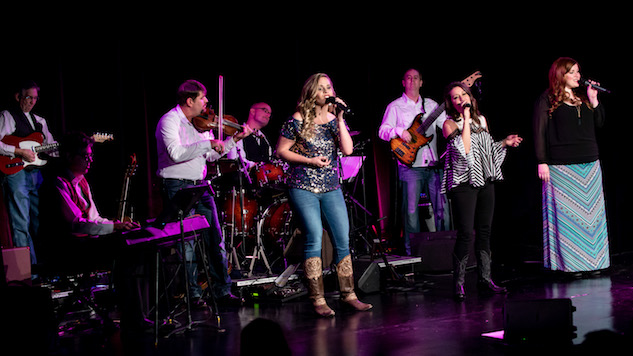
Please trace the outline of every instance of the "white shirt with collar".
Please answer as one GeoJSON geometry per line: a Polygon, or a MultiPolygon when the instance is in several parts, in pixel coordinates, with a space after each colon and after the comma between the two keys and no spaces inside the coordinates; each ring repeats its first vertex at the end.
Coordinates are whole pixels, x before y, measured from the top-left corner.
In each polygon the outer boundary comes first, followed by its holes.
{"type": "MultiPolygon", "coordinates": [[[[402,132],[410,128],[416,116],[423,112],[422,121],[428,117],[439,105],[433,99],[420,97],[415,102],[403,93],[403,95],[389,104],[386,109],[378,134],[381,139],[387,141],[401,136],[402,132]]],[[[419,150],[413,163],[412,167],[425,167],[435,165],[439,162],[439,155],[437,149],[437,137],[435,137],[419,150]]],[[[436,128],[442,129],[446,116],[443,112],[426,131],[424,136],[436,135],[436,128]]],[[[401,165],[403,163],[397,162],[401,165]]]]}
{"type": "MultiPolygon", "coordinates": [[[[214,137],[211,131],[199,132],[187,118],[179,105],[163,115],[157,126],[156,132],[158,164],[157,175],[163,178],[172,178],[179,179],[200,180],[206,178],[207,167],[206,162],[215,161],[224,155],[216,152],[211,146],[210,142],[214,137]]],[[[231,136],[224,141],[225,153],[234,148],[236,143],[231,136]]]]}

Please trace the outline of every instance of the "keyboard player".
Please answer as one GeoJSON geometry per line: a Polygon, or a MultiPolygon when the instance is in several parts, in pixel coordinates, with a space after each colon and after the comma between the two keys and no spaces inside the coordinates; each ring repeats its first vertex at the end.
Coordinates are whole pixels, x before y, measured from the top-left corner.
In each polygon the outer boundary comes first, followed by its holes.
{"type": "MultiPolygon", "coordinates": [[[[128,277],[140,266],[141,257],[124,247],[125,242],[120,232],[133,230],[139,227],[139,223],[114,221],[101,216],[92,196],[91,188],[85,177],[93,161],[92,147],[94,143],[93,139],[81,132],[74,132],[64,136],[60,143],[59,160],[52,163],[51,170],[44,181],[41,192],[42,206],[48,208],[40,210],[41,232],[35,244],[42,247],[42,271],[75,273],[90,272],[97,270],[112,270],[117,295],[121,301],[138,300],[138,298],[129,298],[134,289],[132,284],[137,283],[128,277]]],[[[122,324],[132,325],[131,320],[138,324],[142,317],[140,306],[127,302],[118,304],[123,308],[122,324]]]]}

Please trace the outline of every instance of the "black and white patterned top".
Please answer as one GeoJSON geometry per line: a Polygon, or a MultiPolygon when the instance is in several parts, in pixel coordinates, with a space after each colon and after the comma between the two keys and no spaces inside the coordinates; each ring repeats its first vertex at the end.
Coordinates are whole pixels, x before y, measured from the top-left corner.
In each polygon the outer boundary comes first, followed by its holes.
{"type": "Polygon", "coordinates": [[[503,180],[503,176],[501,166],[505,159],[507,150],[500,141],[496,143],[488,131],[486,121],[483,116],[479,116],[482,125],[471,124],[471,148],[468,154],[466,154],[461,134],[463,129],[464,120],[454,121],[458,127],[447,139],[447,147],[445,159],[444,175],[440,192],[445,193],[463,183],[467,183],[472,187],[483,187],[487,182],[492,181],[503,180]]]}

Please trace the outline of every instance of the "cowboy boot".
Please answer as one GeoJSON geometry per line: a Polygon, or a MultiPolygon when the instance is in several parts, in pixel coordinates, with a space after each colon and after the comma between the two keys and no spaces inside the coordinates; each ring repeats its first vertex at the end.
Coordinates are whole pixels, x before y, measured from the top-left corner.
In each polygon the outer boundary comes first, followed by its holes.
{"type": "Polygon", "coordinates": [[[484,291],[497,294],[500,293],[507,293],[507,288],[498,286],[491,280],[491,259],[490,255],[487,251],[483,250],[477,251],[478,267],[479,274],[478,287],[481,291],[484,291]]]}
{"type": "Polygon", "coordinates": [[[459,301],[463,301],[465,298],[465,293],[464,289],[466,270],[468,259],[468,254],[464,256],[461,260],[453,253],[453,270],[454,292],[454,296],[455,300],[459,301]]]}
{"type": "Polygon", "coordinates": [[[350,255],[346,255],[337,265],[337,272],[339,283],[341,296],[341,300],[351,306],[358,311],[365,311],[370,309],[374,306],[362,302],[358,299],[354,291],[354,281],[352,263],[350,255]]]}
{"type": "Polygon", "coordinates": [[[314,307],[315,312],[319,315],[325,317],[335,316],[335,312],[328,306],[324,297],[323,271],[322,266],[322,261],[320,257],[312,257],[305,260],[304,265],[305,276],[307,280],[309,295],[309,297],[314,307]]]}

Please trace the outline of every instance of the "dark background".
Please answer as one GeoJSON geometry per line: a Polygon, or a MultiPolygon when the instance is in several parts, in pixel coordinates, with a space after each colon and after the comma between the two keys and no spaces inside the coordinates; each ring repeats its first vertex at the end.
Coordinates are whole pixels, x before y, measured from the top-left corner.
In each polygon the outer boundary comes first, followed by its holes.
{"type": "Polygon", "coordinates": [[[269,103],[273,110],[272,122],[264,130],[272,142],[276,141],[281,123],[292,114],[304,81],[314,72],[325,72],[332,78],[337,94],[348,102],[356,114],[347,120],[351,129],[362,132],[355,140],[372,140],[366,163],[367,208],[376,216],[391,216],[383,225],[386,237],[397,235],[389,201],[394,201],[393,162],[387,145],[376,136],[386,105],[402,94],[401,76],[410,66],[420,69],[424,82],[422,94],[441,102],[444,87],[451,81],[461,80],[477,70],[482,71],[480,108],[497,140],[515,132],[525,138],[523,145],[509,153],[505,165],[505,181],[498,184],[493,247],[498,253],[496,259],[508,262],[541,259],[542,232],[540,183],[537,178],[531,127],[532,104],[547,86],[547,72],[554,59],[565,55],[580,62],[582,75],[599,81],[613,93],[599,96],[609,115],[606,127],[599,132],[612,254],[633,250],[626,226],[631,188],[625,179],[628,145],[626,70],[620,9],[606,8],[578,11],[572,6],[562,9],[525,7],[485,9],[462,8],[436,9],[425,8],[328,10],[318,14],[313,8],[278,11],[268,8],[229,12],[206,12],[192,5],[151,14],[137,9],[136,13],[78,9],[82,16],[49,16],[43,11],[35,17],[21,9],[2,13],[15,21],[4,23],[1,35],[0,110],[12,102],[15,82],[28,77],[41,85],[40,100],[33,112],[46,118],[55,137],[71,130],[113,133],[114,141],[95,146],[96,158],[89,176],[97,204],[103,216],[114,217],[123,177],[130,155],[136,153],[139,165],[132,192],[137,219],[153,217],[161,210],[158,192],[154,131],[160,116],[175,106],[176,87],[186,79],[194,78],[206,84],[211,105],[218,107],[218,75],[224,76],[224,112],[245,121],[250,105],[259,100],[269,103]]]}

